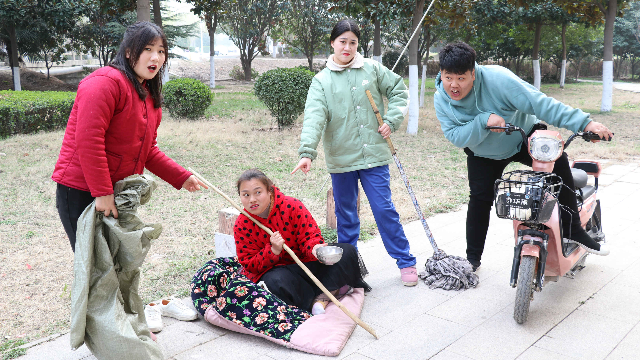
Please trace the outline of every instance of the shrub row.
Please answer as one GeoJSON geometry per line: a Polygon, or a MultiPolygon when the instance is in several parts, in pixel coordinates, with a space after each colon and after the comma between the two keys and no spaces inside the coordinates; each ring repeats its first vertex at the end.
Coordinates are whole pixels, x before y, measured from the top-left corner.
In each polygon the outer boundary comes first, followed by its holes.
{"type": "Polygon", "coordinates": [[[76,92],[16,91],[0,91],[0,138],[5,138],[17,134],[25,134],[34,133],[42,130],[47,131],[55,130],[66,126],[75,98],[76,92]]]}

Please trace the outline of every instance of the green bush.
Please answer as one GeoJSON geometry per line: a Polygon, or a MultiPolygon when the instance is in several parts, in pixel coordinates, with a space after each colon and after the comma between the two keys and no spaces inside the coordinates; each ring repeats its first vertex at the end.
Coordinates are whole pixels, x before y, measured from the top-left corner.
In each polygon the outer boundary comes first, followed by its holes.
{"type": "Polygon", "coordinates": [[[198,80],[189,78],[181,78],[169,81],[163,86],[164,104],[172,116],[177,117],[181,117],[194,119],[203,116],[205,111],[210,105],[213,98],[213,94],[207,85],[198,80]]]}
{"type": "MultiPolygon", "coordinates": [[[[391,50],[384,53],[382,60],[382,64],[389,69],[392,69],[396,62],[400,54],[400,52],[396,50],[391,50]]],[[[405,76],[408,68],[408,58],[405,53],[394,70],[395,73],[401,76],[405,76]]]]}
{"type": "Polygon", "coordinates": [[[266,106],[277,120],[278,126],[280,128],[293,125],[296,119],[304,110],[307,95],[314,73],[307,70],[296,68],[277,68],[266,72],[258,78],[255,84],[254,89],[256,95],[266,106]]]}
{"type": "MultiPolygon", "coordinates": [[[[244,71],[242,67],[235,65],[237,66],[234,66],[230,73],[229,72],[230,77],[236,80],[243,81],[245,80],[245,75],[244,71]]],[[[255,79],[259,77],[259,73],[256,70],[252,68],[251,71],[251,79],[255,79]]]]}
{"type": "Polygon", "coordinates": [[[0,91],[0,138],[5,138],[12,135],[34,133],[42,130],[47,131],[55,130],[66,126],[72,108],[74,103],[76,93],[72,92],[38,91],[0,91]]]}

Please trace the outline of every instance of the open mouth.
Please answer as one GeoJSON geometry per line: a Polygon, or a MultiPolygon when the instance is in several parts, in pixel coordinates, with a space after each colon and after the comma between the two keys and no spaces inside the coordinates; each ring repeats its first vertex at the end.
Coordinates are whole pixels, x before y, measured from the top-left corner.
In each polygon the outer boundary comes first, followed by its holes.
{"type": "Polygon", "coordinates": [[[152,65],[147,68],[151,71],[152,71],[152,72],[157,70],[157,66],[156,65],[152,65]]]}
{"type": "Polygon", "coordinates": [[[458,90],[451,90],[452,96],[456,97],[460,95],[460,91],[458,90]]]}
{"type": "Polygon", "coordinates": [[[250,209],[256,209],[260,206],[257,204],[255,204],[251,206],[250,209]]]}

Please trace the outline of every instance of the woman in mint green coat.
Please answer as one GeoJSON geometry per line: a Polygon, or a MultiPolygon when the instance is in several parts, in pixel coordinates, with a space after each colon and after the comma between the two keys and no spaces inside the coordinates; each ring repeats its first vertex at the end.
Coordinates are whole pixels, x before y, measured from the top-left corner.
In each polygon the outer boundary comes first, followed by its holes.
{"type": "Polygon", "coordinates": [[[368,199],[385,247],[400,269],[402,282],[407,286],[415,286],[418,281],[415,258],[410,252],[409,244],[399,220],[399,216],[391,199],[389,163],[393,162],[390,150],[385,140],[393,131],[397,130],[404,119],[408,108],[408,92],[402,78],[377,62],[363,57],[357,50],[360,33],[359,28],[352,19],[339,21],[333,28],[330,39],[334,54],[329,57],[326,68],[315,76],[309,90],[305,107],[305,114],[299,151],[300,161],[292,173],[300,169],[306,174],[311,170],[311,163],[317,156],[316,147],[324,134],[324,152],[328,170],[331,174],[338,231],[338,242],[356,245],[361,230],[357,211],[358,179],[362,185],[368,199]],[[384,124],[380,127],[366,94],[365,90],[370,91],[383,116],[384,124]],[[388,111],[384,114],[383,95],[389,100],[388,111]]]}

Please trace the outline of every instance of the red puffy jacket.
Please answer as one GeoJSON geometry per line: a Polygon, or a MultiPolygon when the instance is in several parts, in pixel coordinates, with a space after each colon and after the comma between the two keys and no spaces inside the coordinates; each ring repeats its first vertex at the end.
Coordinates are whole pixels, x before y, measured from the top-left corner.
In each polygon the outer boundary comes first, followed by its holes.
{"type": "Polygon", "coordinates": [[[163,153],[157,146],[156,137],[162,114],[161,108],[154,108],[152,96],[148,95],[145,101],[141,100],[132,83],[117,69],[107,66],[95,71],[80,82],[74,105],[68,121],[59,157],[52,176],[53,181],[69,187],[90,192],[93,197],[109,195],[113,193],[113,187],[116,182],[134,174],[142,174],[145,167],[177,189],[181,189],[183,184],[191,174],[163,153]]]}
{"type": "MultiPolygon", "coordinates": [[[[301,202],[293,197],[286,196],[274,185],[274,192],[275,198],[274,205],[266,219],[256,216],[251,216],[274,232],[279,231],[285,242],[303,263],[317,261],[312,252],[315,245],[324,243],[320,229],[311,214],[301,202]]],[[[243,267],[243,274],[252,281],[257,282],[269,270],[275,266],[293,264],[294,260],[284,249],[278,256],[271,252],[270,236],[250,219],[243,214],[239,214],[234,226],[234,235],[238,260],[243,267]]]]}

